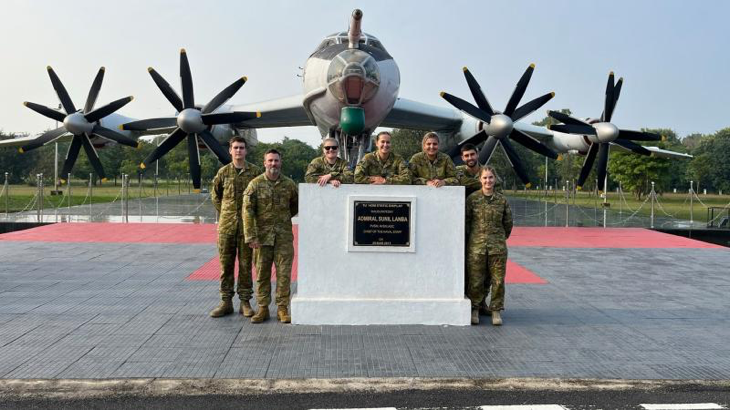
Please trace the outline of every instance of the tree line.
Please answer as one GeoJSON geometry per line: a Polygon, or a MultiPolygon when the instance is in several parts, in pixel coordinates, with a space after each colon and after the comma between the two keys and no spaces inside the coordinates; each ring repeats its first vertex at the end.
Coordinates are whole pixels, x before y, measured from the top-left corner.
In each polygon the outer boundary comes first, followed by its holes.
{"type": "MultiPolygon", "coordinates": [[[[687,190],[693,180],[695,191],[706,189],[710,192],[730,192],[730,128],[724,128],[712,134],[694,134],[681,138],[672,129],[643,129],[665,136],[667,141],[642,144],[694,155],[693,159],[647,157],[612,148],[609,159],[609,189],[614,191],[620,182],[623,190],[640,197],[649,193],[653,181],[657,193],[687,190]]],[[[52,183],[53,173],[54,143],[21,155],[16,148],[0,148],[0,177],[8,171],[10,183],[34,183],[36,174],[43,173],[46,180],[52,183]]],[[[262,165],[263,152],[274,147],[283,153],[283,173],[298,182],[302,182],[307,165],[321,150],[296,139],[284,137],[283,141],[274,143],[259,142],[255,147],[250,147],[247,158],[251,162],[262,165]]],[[[139,165],[156,146],[155,142],[144,143],[136,150],[116,145],[97,150],[109,180],[113,180],[125,173],[135,177],[141,172],[139,165]]],[[[576,181],[580,172],[584,157],[577,154],[564,154],[561,161],[547,160],[548,186],[563,187],[567,181],[576,181]]],[[[165,179],[188,178],[188,157],[186,144],[180,144],[159,161],[159,177],[165,179]]],[[[545,188],[545,158],[517,144],[513,144],[522,160],[533,187],[545,188]]],[[[408,159],[415,153],[421,151],[422,131],[395,129],[393,133],[393,151],[408,159]]],[[[503,150],[497,148],[490,161],[502,178],[506,188],[520,189],[524,186],[513,171],[503,150]]],[[[216,158],[206,150],[201,152],[201,173],[204,181],[212,179],[220,166],[216,158]]],[[[72,172],[72,178],[86,180],[94,173],[85,155],[81,153],[72,172]]],[[[583,190],[594,190],[596,181],[595,166],[584,186],[583,190]]],[[[59,143],[60,168],[69,143],[59,143]]],[[[143,174],[143,178],[151,178],[157,168],[153,164],[143,174]]],[[[533,125],[545,126],[553,123],[554,119],[547,117],[533,125]]],[[[11,138],[15,136],[0,132],[0,139],[11,138]]],[[[565,108],[562,112],[571,113],[565,108]]]]}

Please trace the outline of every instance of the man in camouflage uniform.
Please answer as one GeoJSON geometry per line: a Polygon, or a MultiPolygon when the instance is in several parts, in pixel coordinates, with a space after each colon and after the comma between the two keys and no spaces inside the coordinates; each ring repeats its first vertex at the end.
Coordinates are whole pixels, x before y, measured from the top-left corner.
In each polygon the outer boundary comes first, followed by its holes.
{"type": "Polygon", "coordinates": [[[261,323],[269,317],[269,305],[271,301],[271,279],[272,265],[276,266],[276,299],[278,320],[283,323],[290,323],[291,319],[288,309],[290,293],[291,272],[294,254],[292,225],[291,218],[298,213],[298,193],[296,184],[289,178],[281,174],[281,155],[276,149],[269,149],[264,156],[265,173],[252,180],[244,194],[244,223],[245,241],[252,249],[256,249],[254,255],[257,278],[257,301],[260,309],[251,319],[251,323],[261,323]]]}
{"type": "Polygon", "coordinates": [[[376,145],[378,149],[375,153],[367,153],[357,165],[354,177],[355,183],[360,184],[373,184],[378,185],[383,184],[406,185],[411,183],[411,177],[410,172],[403,158],[399,155],[391,152],[391,134],[386,131],[381,131],[376,138],[376,145]]]}
{"type": "Polygon", "coordinates": [[[413,184],[418,185],[426,185],[438,188],[447,185],[458,185],[458,181],[454,164],[449,156],[439,151],[439,138],[437,134],[433,132],[429,132],[424,135],[422,142],[422,152],[414,154],[409,161],[409,168],[411,172],[413,184]]]}
{"type": "Polygon", "coordinates": [[[305,180],[308,183],[316,183],[323,187],[330,184],[337,188],[343,183],[353,183],[353,174],[347,162],[338,157],[338,141],[333,138],[325,138],[322,143],[323,155],[312,160],[306,169],[305,180]]]}
{"type": "Polygon", "coordinates": [[[492,324],[498,326],[502,324],[500,311],[504,309],[504,297],[505,289],[504,281],[506,274],[507,250],[506,241],[511,233],[513,225],[511,210],[505,197],[494,191],[494,186],[497,176],[493,168],[486,165],[480,174],[483,189],[473,193],[467,198],[466,207],[466,225],[468,238],[467,253],[468,296],[471,301],[472,309],[471,324],[479,324],[479,306],[486,295],[484,283],[486,277],[490,277],[491,297],[489,309],[492,313],[492,324]]]}
{"type": "MultiPolygon", "coordinates": [[[[459,181],[459,185],[465,186],[467,197],[472,193],[481,190],[482,185],[479,179],[479,174],[482,168],[478,161],[478,153],[476,147],[470,143],[466,143],[461,148],[461,158],[464,163],[463,165],[456,166],[457,177],[459,181]]],[[[498,179],[495,183],[494,190],[499,193],[502,193],[502,185],[498,179]]]]}
{"type": "Polygon", "coordinates": [[[231,163],[222,167],[214,177],[211,197],[214,205],[219,215],[218,232],[218,249],[221,268],[220,281],[220,290],[221,304],[210,312],[211,317],[220,317],[233,313],[234,280],[235,261],[238,254],[239,270],[237,292],[241,301],[240,308],[240,313],[247,317],[252,317],[254,313],[249,302],[253,294],[251,273],[252,267],[252,250],[244,243],[244,228],[242,218],[243,194],[249,182],[261,173],[261,168],[246,161],[247,145],[245,139],[239,136],[234,136],[229,142],[229,152],[232,159],[231,163]]]}

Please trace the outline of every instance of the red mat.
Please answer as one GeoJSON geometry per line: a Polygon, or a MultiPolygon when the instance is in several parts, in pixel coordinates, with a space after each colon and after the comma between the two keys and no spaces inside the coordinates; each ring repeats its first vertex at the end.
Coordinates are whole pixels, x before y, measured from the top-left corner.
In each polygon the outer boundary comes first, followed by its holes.
{"type": "MultiPolygon", "coordinates": [[[[57,223],[36,228],[8,233],[0,235],[0,241],[112,243],[217,243],[216,225],[210,224],[118,223],[57,223]]],[[[507,244],[512,247],[604,248],[724,248],[721,246],[641,228],[590,228],[516,227],[507,244]]],[[[530,283],[535,284],[547,282],[529,270],[508,260],[506,283],[530,283]]],[[[218,280],[220,268],[217,255],[190,275],[189,280],[218,280]]],[[[292,276],[292,280],[296,280],[297,271],[296,256],[298,237],[296,224],[294,228],[295,246],[295,256],[292,276]]]]}
{"type": "Polygon", "coordinates": [[[725,248],[721,246],[704,242],[642,228],[599,228],[571,227],[567,228],[551,227],[516,227],[508,241],[508,246],[521,247],[585,248],[725,248]]]}
{"type": "Polygon", "coordinates": [[[216,224],[176,224],[154,223],[56,223],[35,228],[8,233],[0,235],[0,241],[62,242],[95,243],[217,243],[217,237],[216,224]]]}

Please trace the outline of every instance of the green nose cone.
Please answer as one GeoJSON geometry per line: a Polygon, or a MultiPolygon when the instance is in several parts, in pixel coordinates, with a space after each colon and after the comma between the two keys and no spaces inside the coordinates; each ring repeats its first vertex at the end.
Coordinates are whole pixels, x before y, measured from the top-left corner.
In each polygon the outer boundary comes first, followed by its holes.
{"type": "Polygon", "coordinates": [[[365,124],[365,117],[364,110],[359,107],[343,107],[341,111],[340,126],[342,133],[349,135],[358,135],[363,132],[365,124]]]}

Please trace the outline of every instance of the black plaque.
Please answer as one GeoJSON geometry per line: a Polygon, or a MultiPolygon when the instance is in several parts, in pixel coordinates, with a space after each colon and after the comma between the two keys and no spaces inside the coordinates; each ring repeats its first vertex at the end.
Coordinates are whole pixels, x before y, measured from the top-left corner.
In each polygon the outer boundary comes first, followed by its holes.
{"type": "Polygon", "coordinates": [[[354,201],[353,236],[353,246],[362,246],[410,247],[411,221],[411,202],[403,201],[354,201]]]}

